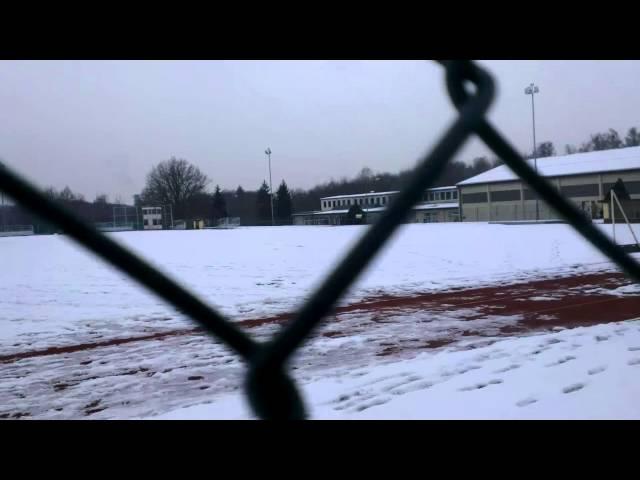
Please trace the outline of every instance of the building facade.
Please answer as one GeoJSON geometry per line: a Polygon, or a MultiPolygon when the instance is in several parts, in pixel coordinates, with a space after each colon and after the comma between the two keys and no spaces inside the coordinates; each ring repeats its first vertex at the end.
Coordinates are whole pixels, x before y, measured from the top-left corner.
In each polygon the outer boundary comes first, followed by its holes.
{"type": "MultiPolygon", "coordinates": [[[[542,158],[537,160],[538,173],[542,175],[564,196],[572,202],[591,219],[603,219],[603,199],[618,179],[622,179],[632,199],[640,199],[640,147],[628,147],[618,149],[542,158]]],[[[460,198],[461,221],[523,221],[544,220],[556,220],[561,217],[541,199],[505,165],[503,165],[458,183],[460,198]]],[[[529,161],[533,168],[534,161],[529,161]]]]}
{"type": "MultiPolygon", "coordinates": [[[[293,214],[293,225],[340,225],[349,224],[348,215],[349,209],[357,205],[364,215],[363,223],[370,224],[375,223],[380,217],[399,192],[395,191],[388,191],[326,197],[320,198],[320,210],[293,214]]],[[[458,221],[459,215],[458,192],[456,186],[449,186],[430,189],[426,191],[421,202],[414,207],[406,221],[410,223],[425,223],[458,221]]]]}
{"type": "Polygon", "coordinates": [[[142,213],[143,229],[146,230],[158,230],[163,228],[162,215],[162,207],[152,207],[146,206],[141,208],[142,213]]]}

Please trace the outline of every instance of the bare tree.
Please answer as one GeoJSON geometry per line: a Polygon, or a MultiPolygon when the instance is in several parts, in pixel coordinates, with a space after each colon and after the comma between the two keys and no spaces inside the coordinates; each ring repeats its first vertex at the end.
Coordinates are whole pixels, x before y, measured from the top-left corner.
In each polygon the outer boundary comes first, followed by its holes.
{"type": "Polygon", "coordinates": [[[198,168],[183,159],[178,159],[171,157],[170,159],[162,162],[152,168],[151,172],[147,175],[146,185],[142,193],[143,202],[165,205],[183,206],[191,199],[198,194],[203,192],[209,181],[206,175],[201,172],[198,168]]]}

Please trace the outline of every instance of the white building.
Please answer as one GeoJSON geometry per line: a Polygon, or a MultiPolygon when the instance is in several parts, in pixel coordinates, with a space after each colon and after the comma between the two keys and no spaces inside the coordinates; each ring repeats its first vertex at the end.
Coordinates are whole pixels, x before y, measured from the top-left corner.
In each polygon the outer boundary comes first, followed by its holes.
{"type": "MultiPolygon", "coordinates": [[[[348,223],[347,216],[349,209],[355,205],[362,209],[364,216],[364,223],[370,224],[376,222],[399,191],[387,191],[325,197],[320,199],[320,210],[316,211],[293,214],[293,224],[298,225],[340,225],[348,223]]],[[[406,221],[410,223],[423,223],[457,221],[459,210],[457,190],[455,186],[428,189],[425,193],[421,202],[415,206],[406,221]]]]}
{"type": "Polygon", "coordinates": [[[162,207],[151,207],[147,206],[141,208],[142,212],[143,228],[145,230],[157,230],[163,228],[162,215],[162,207]]]}

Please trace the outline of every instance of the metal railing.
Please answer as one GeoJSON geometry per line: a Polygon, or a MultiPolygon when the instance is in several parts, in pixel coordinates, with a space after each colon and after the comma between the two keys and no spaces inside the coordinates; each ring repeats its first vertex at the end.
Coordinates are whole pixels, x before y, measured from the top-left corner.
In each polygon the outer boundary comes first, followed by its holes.
{"type": "Polygon", "coordinates": [[[0,236],[7,236],[34,235],[34,225],[0,225],[0,236]]]}
{"type": "Polygon", "coordinates": [[[0,188],[26,207],[61,228],[79,243],[125,273],[184,313],[208,332],[222,341],[244,359],[249,367],[245,381],[245,390],[255,414],[262,419],[302,419],[306,417],[304,405],[296,385],[286,370],[291,355],[307,340],[314,329],[327,315],[404,220],[412,207],[420,201],[425,189],[433,185],[450,159],[472,135],[477,134],[490,149],[587,240],[636,281],[640,282],[640,264],[614,243],[543,178],[536,173],[489,122],[486,115],[495,93],[494,81],[487,71],[470,61],[441,61],[449,95],[459,113],[458,117],[415,169],[410,181],[384,212],[379,220],[368,229],[289,323],[268,342],[260,343],[252,339],[214,309],[135,255],[46,198],[35,188],[7,169],[0,167],[0,188]]]}

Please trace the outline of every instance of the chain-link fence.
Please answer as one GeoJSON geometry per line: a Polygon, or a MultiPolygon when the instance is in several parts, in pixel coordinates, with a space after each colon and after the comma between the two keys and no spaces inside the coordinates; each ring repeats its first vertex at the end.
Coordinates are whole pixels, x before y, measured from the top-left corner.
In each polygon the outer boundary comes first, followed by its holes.
{"type": "Polygon", "coordinates": [[[486,115],[495,94],[494,81],[487,71],[470,61],[441,61],[449,96],[460,114],[443,136],[414,170],[411,180],[396,197],[378,221],[369,228],[287,325],[267,343],[258,343],[219,313],[150,265],[45,197],[42,193],[5,167],[0,166],[0,188],[26,207],[62,229],[79,243],[125,273],[184,313],[208,332],[222,341],[244,359],[249,366],[245,381],[246,394],[256,415],[264,419],[305,419],[305,408],[297,387],[287,371],[287,363],[293,353],[306,341],[313,330],[323,320],[401,224],[412,207],[421,200],[424,191],[436,181],[447,163],[474,133],[552,208],[587,240],[636,281],[640,282],[640,264],[613,242],[530,166],[488,121],[486,115]]]}

